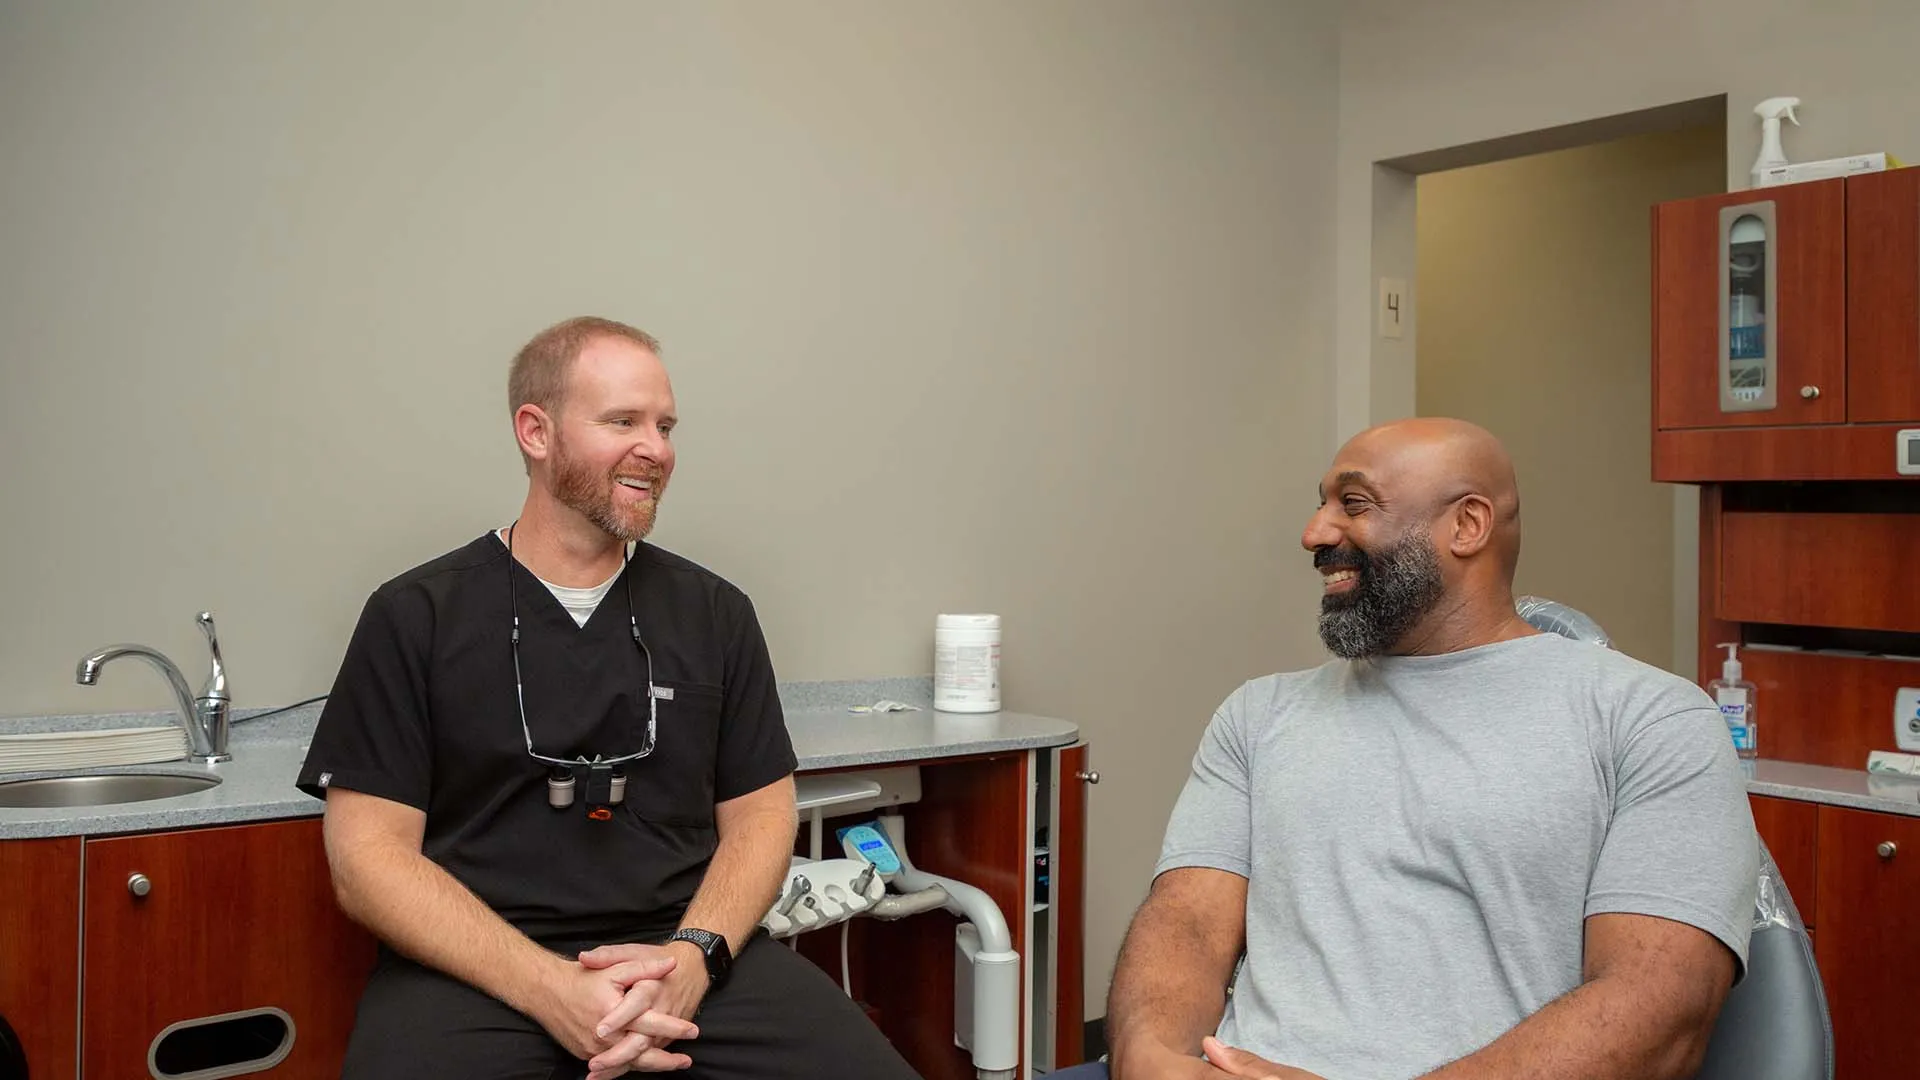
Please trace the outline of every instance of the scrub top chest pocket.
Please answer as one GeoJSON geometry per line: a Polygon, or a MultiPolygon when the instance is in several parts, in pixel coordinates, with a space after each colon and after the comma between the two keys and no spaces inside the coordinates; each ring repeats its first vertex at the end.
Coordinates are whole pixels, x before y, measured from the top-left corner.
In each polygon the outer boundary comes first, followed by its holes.
{"type": "Polygon", "coordinates": [[[629,765],[625,803],[640,819],[665,824],[711,827],[714,822],[715,779],[723,696],[718,685],[662,681],[656,683],[657,738],[653,753],[629,765]]]}

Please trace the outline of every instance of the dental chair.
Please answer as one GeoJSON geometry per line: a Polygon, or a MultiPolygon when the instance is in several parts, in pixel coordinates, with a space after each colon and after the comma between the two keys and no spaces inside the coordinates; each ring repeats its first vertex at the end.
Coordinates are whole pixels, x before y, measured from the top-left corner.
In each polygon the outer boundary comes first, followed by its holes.
{"type": "MultiPolygon", "coordinates": [[[[1759,842],[1761,863],[1746,976],[1724,1001],[1697,1080],[1833,1080],[1832,1027],[1824,990],[1805,925],[1775,863],[1763,842],[1759,842]]],[[[1590,617],[1561,603],[1524,595],[1515,602],[1518,613],[1535,628],[1610,648],[1606,635],[1590,617]]]]}
{"type": "MultiPolygon", "coordinates": [[[[1833,1040],[1829,1009],[1806,927],[1774,861],[1763,842],[1759,841],[1761,861],[1746,976],[1729,994],[1716,1021],[1702,1065],[1694,1080],[1833,1080],[1833,1040]]],[[[1557,602],[1524,595],[1516,600],[1517,612],[1536,629],[1610,648],[1610,642],[1601,627],[1584,613],[1557,602]]],[[[1107,1072],[1102,1062],[1053,1073],[1058,1080],[1105,1080],[1107,1072]]]]}

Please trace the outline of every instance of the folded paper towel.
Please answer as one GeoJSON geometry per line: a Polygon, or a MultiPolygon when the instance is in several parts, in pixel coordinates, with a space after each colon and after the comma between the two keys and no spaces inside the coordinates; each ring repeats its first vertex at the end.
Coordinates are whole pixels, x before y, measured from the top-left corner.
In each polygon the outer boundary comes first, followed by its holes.
{"type": "Polygon", "coordinates": [[[176,725],[123,729],[26,733],[0,736],[0,772],[34,771],[157,763],[185,758],[188,748],[185,733],[176,725]]]}
{"type": "Polygon", "coordinates": [[[1920,756],[1902,753],[1883,751],[1872,751],[1869,755],[1867,769],[1868,773],[1903,775],[1920,777],[1920,756]]]}
{"type": "Polygon", "coordinates": [[[855,705],[849,707],[849,712],[860,714],[907,711],[920,711],[920,707],[888,699],[884,699],[871,705],[855,705]]]}

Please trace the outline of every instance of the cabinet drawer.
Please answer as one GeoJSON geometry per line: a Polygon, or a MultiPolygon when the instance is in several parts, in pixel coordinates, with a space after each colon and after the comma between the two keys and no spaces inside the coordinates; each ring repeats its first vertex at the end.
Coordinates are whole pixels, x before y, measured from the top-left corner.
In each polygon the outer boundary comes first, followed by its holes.
{"type": "Polygon", "coordinates": [[[1720,586],[1715,615],[1725,621],[1920,632],[1920,514],[1728,512],[1722,516],[1720,586]]]}

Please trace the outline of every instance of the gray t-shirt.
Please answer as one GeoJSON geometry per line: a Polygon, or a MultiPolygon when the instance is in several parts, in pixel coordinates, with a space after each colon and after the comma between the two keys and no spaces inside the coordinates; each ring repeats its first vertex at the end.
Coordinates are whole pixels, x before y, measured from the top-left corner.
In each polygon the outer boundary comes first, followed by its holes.
{"type": "Polygon", "coordinates": [[[1170,823],[1156,871],[1205,866],[1248,877],[1247,956],[1219,1032],[1221,1041],[1334,1080],[1411,1078],[1478,1050],[1582,981],[1583,919],[1597,913],[1638,913],[1682,921],[1708,932],[1733,949],[1743,978],[1760,866],[1757,839],[1736,753],[1710,696],[1679,677],[1595,644],[1542,634],[1443,655],[1344,661],[1249,681],[1224,701],[1206,731],[1170,823]]]}

